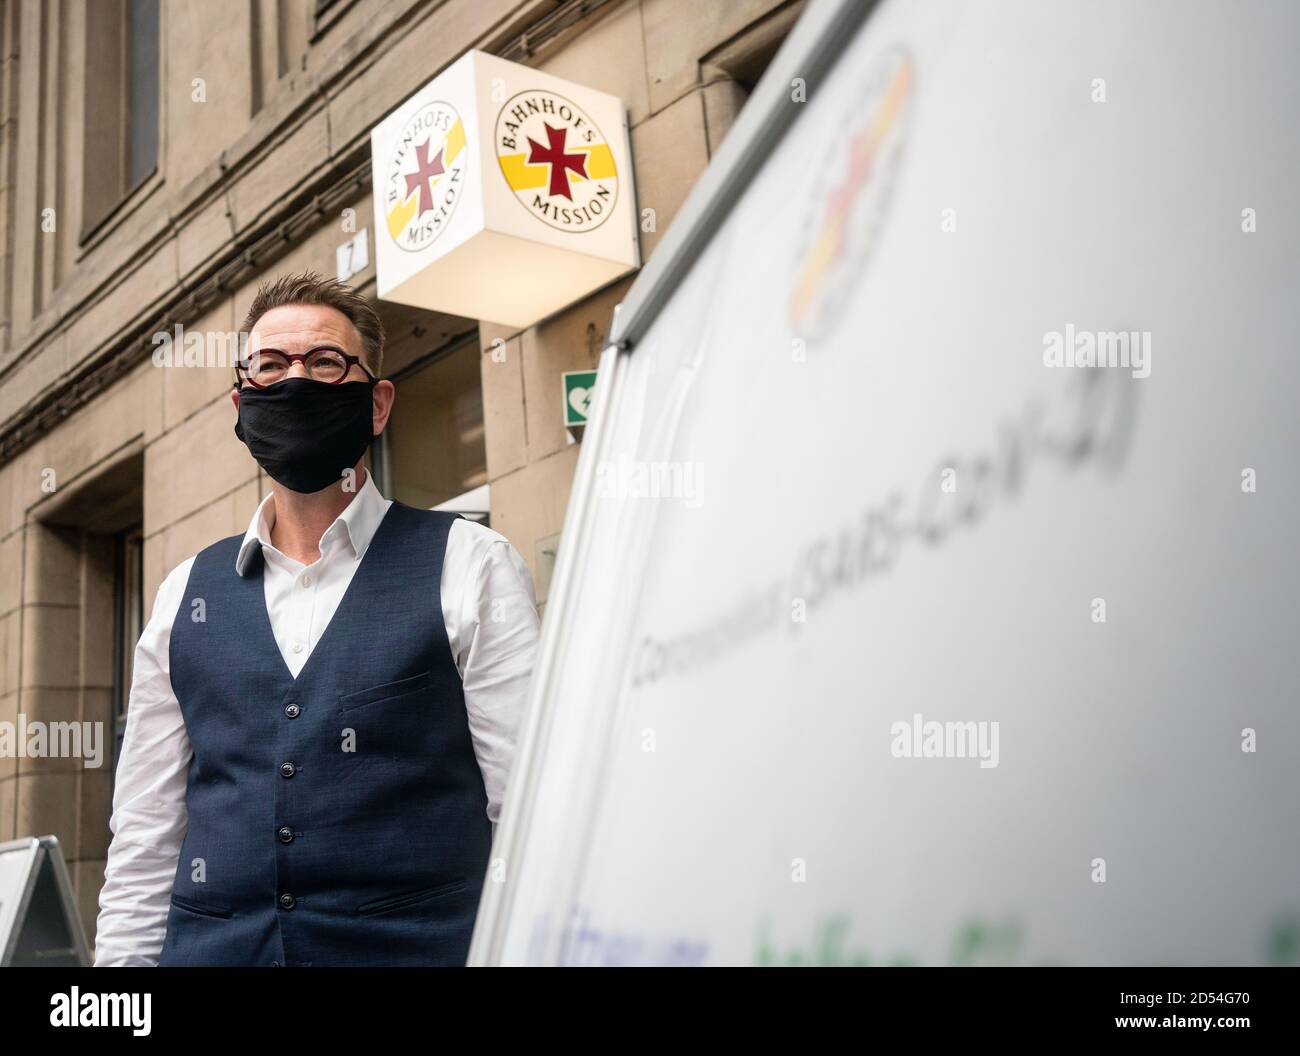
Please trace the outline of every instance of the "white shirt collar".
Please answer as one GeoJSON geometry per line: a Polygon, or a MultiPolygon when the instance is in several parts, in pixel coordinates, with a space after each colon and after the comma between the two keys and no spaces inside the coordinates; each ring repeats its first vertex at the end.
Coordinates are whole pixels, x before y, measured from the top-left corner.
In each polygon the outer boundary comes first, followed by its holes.
{"type": "MultiPolygon", "coordinates": [[[[318,545],[323,554],[331,539],[341,536],[346,539],[358,561],[363,557],[390,504],[379,491],[373,480],[373,474],[366,470],[364,483],[354,498],[324,532],[318,545]]],[[[235,568],[238,574],[244,577],[250,573],[252,557],[260,549],[275,549],[271,541],[271,531],[275,521],[274,492],[266,494],[255,512],[238,551],[235,568]]]]}

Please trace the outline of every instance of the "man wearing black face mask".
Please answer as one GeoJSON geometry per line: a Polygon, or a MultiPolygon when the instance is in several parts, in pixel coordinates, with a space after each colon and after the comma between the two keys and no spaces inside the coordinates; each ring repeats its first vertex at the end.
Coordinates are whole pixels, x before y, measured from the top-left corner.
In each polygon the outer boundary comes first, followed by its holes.
{"type": "Polygon", "coordinates": [[[235,432],[273,482],[246,532],[210,546],[168,574],[139,643],[110,825],[112,832],[96,942],[96,965],[409,965],[464,964],[539,633],[531,576],[514,548],[499,534],[468,520],[387,500],[379,493],[362,460],[392,412],[395,387],[381,378],[383,327],[369,303],[338,282],[301,274],[259,289],[245,324],[249,352],[237,368],[235,432]]]}

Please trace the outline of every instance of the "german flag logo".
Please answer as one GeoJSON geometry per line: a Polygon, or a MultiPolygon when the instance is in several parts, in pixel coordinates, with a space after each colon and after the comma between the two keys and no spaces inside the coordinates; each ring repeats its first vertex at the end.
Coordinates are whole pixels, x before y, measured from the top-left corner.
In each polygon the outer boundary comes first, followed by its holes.
{"type": "Polygon", "coordinates": [[[503,177],[518,201],[536,218],[558,230],[577,232],[595,229],[611,215],[618,193],[618,173],[611,148],[595,122],[573,102],[551,91],[535,90],[518,93],[504,104],[496,120],[495,137],[497,155],[503,177]]]}

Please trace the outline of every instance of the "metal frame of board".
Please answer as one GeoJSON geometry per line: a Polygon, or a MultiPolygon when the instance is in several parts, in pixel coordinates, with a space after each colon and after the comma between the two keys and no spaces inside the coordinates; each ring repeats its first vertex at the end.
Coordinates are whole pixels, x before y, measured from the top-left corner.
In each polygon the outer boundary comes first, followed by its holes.
{"type": "MultiPolygon", "coordinates": [[[[605,409],[615,405],[629,355],[672,296],[752,179],[756,168],[797,119],[806,103],[792,100],[791,81],[802,77],[810,99],[879,0],[814,0],[796,24],[743,109],[719,151],[693,189],[653,255],[614,312],[609,341],[601,354],[591,416],[575,471],[519,746],[492,852],[492,860],[517,864],[525,853],[541,760],[550,735],[558,656],[569,636],[576,576],[592,516],[595,476],[608,436],[605,409]]],[[[510,867],[503,882],[484,885],[469,958],[469,965],[499,964],[514,894],[517,869],[510,867]]]]}
{"type": "Polygon", "coordinates": [[[48,861],[51,866],[58,898],[71,934],[72,945],[69,951],[83,967],[91,964],[89,947],[77,908],[69,876],[58,838],[52,835],[22,838],[0,844],[0,854],[24,851],[31,852],[32,856],[22,887],[18,894],[8,935],[0,935],[0,966],[10,966],[44,864],[48,861]]]}

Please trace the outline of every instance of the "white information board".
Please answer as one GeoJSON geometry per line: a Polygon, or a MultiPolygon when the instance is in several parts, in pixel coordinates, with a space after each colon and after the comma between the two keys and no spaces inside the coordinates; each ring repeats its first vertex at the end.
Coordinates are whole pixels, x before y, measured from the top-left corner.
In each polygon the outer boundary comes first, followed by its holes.
{"type": "Polygon", "coordinates": [[[1267,964],[1294,958],[1300,928],[1300,779],[1296,685],[1300,426],[1298,145],[1300,6],[1283,3],[883,3],[863,20],[849,3],[812,4],[615,320],[559,556],[528,727],[495,846],[471,963],[664,964],[1267,964]]]}

